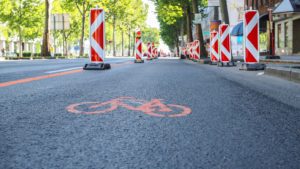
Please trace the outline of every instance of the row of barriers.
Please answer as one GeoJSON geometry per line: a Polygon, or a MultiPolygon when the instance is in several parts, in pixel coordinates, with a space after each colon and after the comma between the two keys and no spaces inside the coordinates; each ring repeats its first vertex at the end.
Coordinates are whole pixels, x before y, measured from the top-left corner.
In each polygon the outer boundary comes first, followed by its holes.
{"type": "MultiPolygon", "coordinates": [[[[103,9],[91,9],[90,14],[90,50],[89,54],[91,63],[85,65],[83,69],[90,70],[99,70],[110,69],[110,65],[104,63],[105,53],[105,13],[103,9]]],[[[263,68],[263,70],[265,65],[259,64],[259,14],[257,10],[249,10],[245,11],[244,18],[244,24],[243,28],[244,34],[244,62],[243,66],[248,69],[249,67],[257,69],[263,68]]],[[[219,27],[219,31],[215,31],[215,30],[210,33],[210,59],[211,63],[216,63],[227,64],[232,62],[231,43],[230,33],[230,29],[229,25],[225,24],[221,24],[219,27]]],[[[197,61],[201,59],[200,41],[196,40],[186,44],[186,47],[182,49],[187,56],[192,60],[197,61]]],[[[135,63],[144,63],[144,60],[142,58],[143,54],[142,49],[142,34],[140,30],[136,30],[135,49],[135,63]]],[[[149,42],[147,45],[147,60],[151,60],[158,57],[158,51],[153,42],[149,42]]]]}
{"type": "MultiPolygon", "coordinates": [[[[253,69],[260,70],[265,68],[265,65],[259,63],[259,14],[257,10],[246,10],[244,16],[243,34],[244,38],[244,62],[242,65],[242,69],[253,69]]],[[[217,64],[221,63],[221,65],[226,64],[233,63],[231,44],[230,31],[230,26],[227,24],[220,24],[218,31],[214,30],[210,32],[210,63],[217,63],[217,64]]],[[[200,53],[200,44],[198,40],[192,42],[181,48],[181,53],[187,57],[192,60],[197,61],[201,59],[200,53]]]]}
{"type": "MultiPolygon", "coordinates": [[[[90,10],[90,49],[89,54],[90,62],[92,62],[84,65],[83,69],[88,70],[102,70],[109,69],[111,68],[110,64],[104,62],[105,54],[105,12],[103,9],[95,8],[90,10]]],[[[142,33],[141,31],[137,29],[136,31],[135,48],[135,63],[144,63],[144,60],[142,59],[143,55],[142,44],[142,33]]],[[[158,49],[155,47],[154,42],[148,42],[147,45],[148,50],[147,51],[147,60],[150,60],[158,58],[158,49]]]]}

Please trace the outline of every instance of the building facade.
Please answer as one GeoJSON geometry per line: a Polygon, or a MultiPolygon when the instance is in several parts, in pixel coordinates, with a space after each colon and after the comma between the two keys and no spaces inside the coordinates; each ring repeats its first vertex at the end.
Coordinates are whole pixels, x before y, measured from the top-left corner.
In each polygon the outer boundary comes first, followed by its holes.
{"type": "Polygon", "coordinates": [[[300,0],[245,0],[245,10],[254,9],[259,11],[260,15],[260,33],[266,33],[267,37],[267,53],[271,55],[291,55],[300,54],[300,43],[297,43],[297,41],[300,41],[300,36],[297,32],[297,28],[300,28],[300,0]]]}
{"type": "Polygon", "coordinates": [[[300,1],[294,0],[284,0],[274,9],[273,14],[273,18],[275,25],[275,40],[276,54],[279,55],[299,55],[300,53],[300,42],[299,44],[300,38],[299,30],[300,26],[300,1]]]}

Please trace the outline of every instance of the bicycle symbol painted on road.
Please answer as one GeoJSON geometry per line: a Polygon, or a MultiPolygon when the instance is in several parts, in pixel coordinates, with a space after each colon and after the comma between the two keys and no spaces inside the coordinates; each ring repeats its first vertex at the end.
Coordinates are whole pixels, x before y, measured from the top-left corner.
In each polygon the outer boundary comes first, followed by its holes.
{"type": "Polygon", "coordinates": [[[151,116],[160,117],[181,117],[189,115],[192,111],[189,107],[173,104],[164,104],[162,99],[153,99],[150,101],[143,100],[134,98],[135,97],[121,97],[105,102],[85,102],[73,104],[70,105],[66,108],[68,112],[78,114],[85,114],[89,115],[98,114],[103,114],[111,112],[116,110],[119,108],[124,108],[128,110],[139,112],[143,112],[143,113],[151,116]]]}

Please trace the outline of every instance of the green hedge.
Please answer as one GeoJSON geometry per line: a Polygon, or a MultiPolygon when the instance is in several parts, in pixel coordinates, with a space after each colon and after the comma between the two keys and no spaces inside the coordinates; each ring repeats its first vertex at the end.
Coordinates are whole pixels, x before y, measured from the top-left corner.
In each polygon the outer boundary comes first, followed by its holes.
{"type": "MultiPolygon", "coordinates": [[[[31,57],[32,53],[30,52],[23,52],[23,57],[31,57]]],[[[40,53],[33,53],[34,58],[35,57],[40,56],[40,53]]],[[[16,53],[17,57],[21,56],[19,54],[19,53],[16,53]]]]}

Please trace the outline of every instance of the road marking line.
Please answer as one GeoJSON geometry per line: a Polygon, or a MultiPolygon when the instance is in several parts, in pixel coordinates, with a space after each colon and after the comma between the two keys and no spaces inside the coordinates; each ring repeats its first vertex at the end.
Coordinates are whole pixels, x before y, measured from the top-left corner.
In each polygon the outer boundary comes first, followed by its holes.
{"type": "Polygon", "coordinates": [[[264,75],[264,72],[259,72],[261,73],[257,73],[257,77],[258,76],[264,75]]]}
{"type": "MultiPolygon", "coordinates": [[[[35,77],[27,78],[11,81],[0,83],[0,87],[5,87],[14,85],[18,84],[27,83],[34,81],[56,77],[70,74],[79,73],[83,71],[83,69],[75,68],[77,69],[73,68],[71,68],[76,70],[74,70],[66,71],[52,74],[40,76],[35,77]]],[[[124,65],[132,64],[134,63],[128,62],[123,62],[125,63],[116,64],[112,64],[114,68],[115,67],[120,67],[124,65]]],[[[63,70],[58,70],[61,71],[63,70]]],[[[81,66],[80,68],[82,68],[81,66]]]]}
{"type": "Polygon", "coordinates": [[[84,67],[72,67],[74,68],[70,68],[57,70],[45,72],[47,74],[57,73],[62,72],[73,70],[77,69],[81,69],[84,67]]]}
{"type": "Polygon", "coordinates": [[[71,74],[78,73],[84,71],[81,69],[79,70],[75,70],[64,72],[53,74],[40,76],[28,78],[22,79],[11,81],[0,83],[0,87],[5,87],[14,85],[18,84],[27,83],[34,81],[45,79],[61,76],[71,74]]]}

